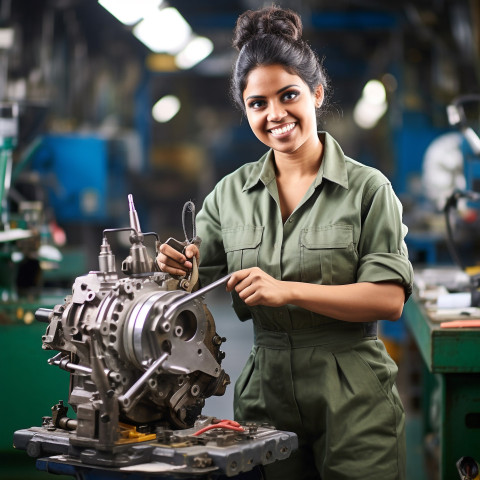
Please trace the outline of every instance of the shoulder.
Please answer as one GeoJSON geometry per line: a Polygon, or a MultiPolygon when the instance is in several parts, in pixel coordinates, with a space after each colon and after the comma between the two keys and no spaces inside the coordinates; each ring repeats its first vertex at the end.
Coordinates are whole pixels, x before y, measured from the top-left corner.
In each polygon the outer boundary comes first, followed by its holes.
{"type": "Polygon", "coordinates": [[[325,147],[324,154],[324,177],[345,188],[349,195],[353,192],[366,192],[372,189],[376,189],[383,185],[390,185],[389,180],[378,169],[368,166],[357,161],[345,154],[339,143],[327,132],[319,132],[325,147]]]}
{"type": "Polygon", "coordinates": [[[349,186],[354,187],[362,186],[367,189],[374,188],[378,188],[384,185],[391,185],[390,180],[379,170],[373,167],[361,163],[347,156],[344,156],[348,174],[349,186]]]}
{"type": "Polygon", "coordinates": [[[382,172],[375,168],[363,165],[353,160],[349,159],[348,160],[352,173],[348,180],[352,179],[350,186],[360,193],[359,197],[362,215],[366,215],[375,205],[379,206],[385,214],[383,217],[386,222],[395,222],[398,218],[394,212],[398,212],[402,214],[403,208],[401,203],[394,191],[391,182],[382,172]]]}
{"type": "Polygon", "coordinates": [[[252,182],[259,180],[266,157],[267,159],[268,151],[258,160],[254,162],[250,162],[243,165],[231,173],[222,178],[214,188],[215,195],[224,195],[228,193],[237,192],[235,191],[241,192],[246,184],[252,182]]]}
{"type": "Polygon", "coordinates": [[[396,202],[398,201],[392,187],[390,180],[379,170],[373,167],[365,165],[346,156],[345,161],[348,173],[349,190],[359,194],[359,198],[361,205],[362,212],[367,211],[375,200],[389,202],[393,200],[396,202]]]}
{"type": "Polygon", "coordinates": [[[359,162],[348,157],[345,157],[348,174],[349,190],[360,192],[362,199],[362,205],[364,206],[371,202],[376,193],[383,192],[388,195],[394,194],[390,180],[379,170],[373,167],[362,164],[359,162]]]}

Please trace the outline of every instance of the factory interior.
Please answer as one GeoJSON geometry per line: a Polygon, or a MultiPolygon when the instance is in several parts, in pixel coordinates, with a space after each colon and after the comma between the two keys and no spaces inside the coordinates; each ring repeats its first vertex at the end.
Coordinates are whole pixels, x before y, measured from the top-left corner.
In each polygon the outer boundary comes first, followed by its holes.
{"type": "MultiPolygon", "coordinates": [[[[194,458],[191,476],[117,470],[97,455],[93,467],[86,457],[115,434],[106,427],[121,405],[140,430],[147,400],[135,403],[135,397],[163,383],[155,379],[168,352],[151,364],[136,359],[140,347],[155,355],[151,337],[123,339],[131,363],[123,383],[137,371],[146,372],[129,387],[91,391],[91,385],[114,381],[116,365],[106,357],[123,343],[114,333],[124,305],[130,305],[148,270],[135,270],[135,262],[148,264],[158,245],[172,238],[180,242],[195,236],[195,214],[218,181],[246,163],[258,160],[266,151],[229,95],[229,82],[237,52],[232,46],[232,32],[239,14],[274,3],[255,0],[0,0],[0,382],[0,479],[110,478],[227,478],[201,473],[201,468],[214,470],[208,453],[194,458]],[[67,452],[54,434],[64,430],[74,437],[76,427],[84,436],[71,441],[89,468],[48,459],[67,452]],[[73,384],[79,425],[62,414],[73,384]],[[43,428],[44,437],[28,434],[24,443],[14,436],[33,427],[43,428]],[[87,325],[95,315],[106,317],[102,328],[87,325]],[[109,334],[110,344],[101,355],[100,336],[109,334]],[[68,331],[61,326],[70,313],[73,319],[68,331]],[[88,411],[80,397],[90,395],[88,411]],[[76,343],[73,351],[65,347],[65,342],[76,343]],[[102,288],[103,301],[94,291],[102,288]]],[[[378,334],[398,368],[397,387],[406,412],[407,480],[480,479],[480,1],[470,0],[276,0],[275,5],[295,10],[302,17],[304,37],[320,58],[329,78],[328,100],[317,127],[330,133],[349,157],[383,172],[403,205],[403,222],[408,228],[406,242],[414,273],[414,290],[397,322],[380,321],[378,334]]],[[[201,370],[195,371],[193,354],[186,350],[179,361],[176,402],[193,372],[197,376],[188,401],[196,402],[206,391],[202,415],[233,420],[233,390],[254,341],[252,324],[238,320],[223,282],[189,304],[189,314],[175,328],[176,339],[191,340],[200,335],[190,319],[211,329],[212,320],[198,304],[203,297],[217,328],[201,370]],[[216,385],[209,383],[221,360],[220,344],[225,356],[216,385]],[[223,396],[220,382],[231,377],[223,396]]],[[[154,300],[168,297],[168,306],[182,304],[171,290],[182,286],[192,296],[193,273],[187,280],[154,280],[171,286],[132,307],[145,323],[154,321],[145,313],[154,300]]],[[[126,328],[138,333],[138,324],[126,318],[126,328]]],[[[251,466],[239,468],[238,477],[256,471],[251,466]]],[[[184,416],[174,427],[190,427],[184,416]]],[[[66,416],[76,417],[71,405],[66,416]]],[[[225,459],[226,468],[238,467],[225,459]]]]}

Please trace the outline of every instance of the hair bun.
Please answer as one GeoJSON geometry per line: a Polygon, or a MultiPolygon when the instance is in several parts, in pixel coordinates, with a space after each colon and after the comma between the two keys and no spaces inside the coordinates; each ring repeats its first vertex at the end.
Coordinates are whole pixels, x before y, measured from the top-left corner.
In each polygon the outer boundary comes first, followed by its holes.
{"type": "Polygon", "coordinates": [[[300,17],[294,11],[274,6],[270,6],[256,11],[248,10],[239,16],[234,31],[233,42],[233,46],[239,50],[249,41],[256,36],[269,35],[275,35],[283,37],[286,40],[295,42],[301,40],[302,34],[302,23],[300,17]]]}

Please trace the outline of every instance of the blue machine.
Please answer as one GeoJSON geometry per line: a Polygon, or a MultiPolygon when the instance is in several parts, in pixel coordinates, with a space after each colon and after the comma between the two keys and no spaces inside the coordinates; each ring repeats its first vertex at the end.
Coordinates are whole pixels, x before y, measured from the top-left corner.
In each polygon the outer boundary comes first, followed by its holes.
{"type": "Polygon", "coordinates": [[[54,210],[58,221],[63,222],[101,222],[114,219],[121,215],[125,198],[127,194],[127,156],[121,140],[117,139],[107,139],[99,136],[75,134],[56,134],[45,136],[40,147],[33,158],[33,167],[41,176],[49,196],[49,203],[54,210]]]}

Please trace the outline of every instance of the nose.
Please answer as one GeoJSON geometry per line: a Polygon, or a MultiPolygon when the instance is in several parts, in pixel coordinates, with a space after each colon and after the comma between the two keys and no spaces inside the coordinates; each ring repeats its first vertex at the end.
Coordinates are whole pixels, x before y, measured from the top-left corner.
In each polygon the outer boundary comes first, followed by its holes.
{"type": "Polygon", "coordinates": [[[268,121],[277,122],[282,120],[287,114],[282,104],[278,102],[273,102],[269,104],[267,119],[268,121]]]}

